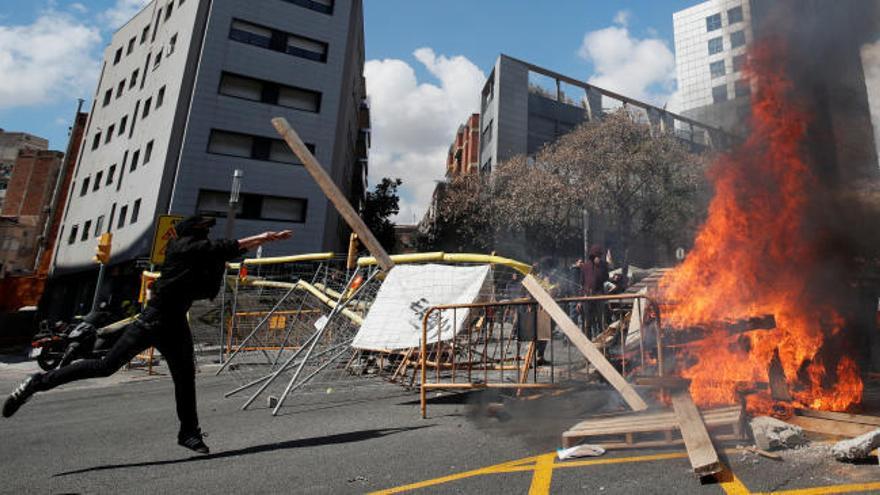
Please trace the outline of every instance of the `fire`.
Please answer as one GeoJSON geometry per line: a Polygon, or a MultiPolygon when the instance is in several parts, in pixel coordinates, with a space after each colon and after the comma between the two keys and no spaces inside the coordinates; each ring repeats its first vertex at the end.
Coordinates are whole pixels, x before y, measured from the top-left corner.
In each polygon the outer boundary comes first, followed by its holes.
{"type": "MultiPolygon", "coordinates": [[[[815,206],[811,193],[818,185],[802,151],[809,117],[802,104],[795,100],[793,88],[780,64],[785,58],[781,43],[756,44],[750,53],[747,74],[752,84],[752,129],[744,144],[717,159],[708,173],[715,190],[708,215],[686,260],[660,282],[662,297],[672,303],[664,314],[664,322],[676,328],[704,327],[708,337],[686,347],[687,360],[680,374],[692,380],[690,390],[697,404],[708,406],[736,403],[741,388],[769,381],[768,367],[777,351],[795,405],[827,410],[843,410],[861,400],[862,385],[857,364],[850,358],[827,350],[846,324],[835,308],[815,294],[816,274],[824,262],[817,246],[819,234],[809,220],[815,206]],[[777,328],[730,335],[719,322],[740,320],[761,315],[774,315],[777,328]]],[[[772,405],[768,392],[750,398],[748,408],[766,410],[772,405]]]]}

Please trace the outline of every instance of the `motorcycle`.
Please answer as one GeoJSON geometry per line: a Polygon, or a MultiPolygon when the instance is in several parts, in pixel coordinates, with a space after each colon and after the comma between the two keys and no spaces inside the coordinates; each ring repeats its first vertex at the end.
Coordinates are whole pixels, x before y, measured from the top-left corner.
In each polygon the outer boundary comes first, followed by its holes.
{"type": "Polygon", "coordinates": [[[37,335],[32,343],[38,364],[44,371],[49,371],[57,367],[65,366],[78,359],[96,359],[104,356],[118,339],[126,325],[134,321],[134,317],[122,320],[109,324],[112,319],[112,315],[105,311],[95,311],[86,316],[83,320],[70,329],[71,325],[57,324],[50,334],[42,333],[37,335]]]}

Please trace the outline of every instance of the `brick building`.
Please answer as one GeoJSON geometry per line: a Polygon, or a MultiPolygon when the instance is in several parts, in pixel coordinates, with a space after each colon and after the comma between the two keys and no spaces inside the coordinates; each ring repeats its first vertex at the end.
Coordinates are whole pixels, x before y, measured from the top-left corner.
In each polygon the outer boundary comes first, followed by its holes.
{"type": "Polygon", "coordinates": [[[0,208],[2,206],[14,165],[20,150],[25,149],[44,150],[48,150],[48,141],[44,138],[21,132],[6,132],[0,128],[0,208]]]}
{"type": "Polygon", "coordinates": [[[453,178],[459,175],[477,171],[479,164],[480,115],[474,112],[458,129],[454,141],[450,146],[447,159],[447,177],[453,178]]]}
{"type": "Polygon", "coordinates": [[[5,198],[0,215],[3,221],[0,227],[0,275],[29,273],[35,271],[35,261],[43,228],[47,219],[48,208],[55,189],[59,171],[62,163],[63,153],[57,151],[21,149],[12,169],[5,198]]]}

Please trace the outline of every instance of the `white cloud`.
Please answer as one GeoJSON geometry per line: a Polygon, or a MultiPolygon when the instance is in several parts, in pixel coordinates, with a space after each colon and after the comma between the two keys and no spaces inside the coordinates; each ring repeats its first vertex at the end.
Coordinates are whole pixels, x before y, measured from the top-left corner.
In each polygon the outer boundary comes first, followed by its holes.
{"type": "Polygon", "coordinates": [[[83,4],[78,2],[75,2],[69,5],[69,7],[72,10],[81,14],[87,13],[89,9],[83,4]]]}
{"type": "Polygon", "coordinates": [[[617,12],[613,20],[615,24],[617,24],[624,27],[628,26],[630,20],[632,15],[631,11],[627,10],[622,10],[617,12]]]}
{"type": "Polygon", "coordinates": [[[0,26],[0,109],[13,107],[46,104],[64,97],[86,96],[92,93],[101,65],[93,53],[102,42],[99,29],[78,23],[67,15],[51,10],[43,13],[31,25],[11,26],[0,26]]]}
{"type": "Polygon", "coordinates": [[[463,56],[449,57],[435,54],[431,48],[420,48],[412,54],[440,84],[419,82],[414,69],[407,62],[397,59],[370,60],[365,63],[365,74],[371,106],[373,138],[370,156],[370,174],[372,183],[376,183],[383,177],[400,177],[403,181],[401,196],[401,211],[397,219],[400,223],[410,223],[421,218],[430,200],[435,181],[444,178],[447,151],[458,127],[470,114],[478,111],[480,92],[486,78],[479,68],[463,56]]]}
{"type": "Polygon", "coordinates": [[[627,11],[620,11],[613,20],[617,25],[590,32],[585,35],[577,54],[585,60],[592,62],[595,74],[588,80],[592,84],[634,98],[661,105],[665,104],[673,94],[675,78],[675,66],[674,55],[665,42],[658,38],[648,38],[640,39],[632,35],[627,26],[630,16],[627,11]]]}
{"type": "Polygon", "coordinates": [[[876,148],[878,155],[880,155],[880,39],[872,44],[868,44],[862,47],[862,61],[864,69],[872,123],[874,128],[876,148]]]}
{"type": "Polygon", "coordinates": [[[116,0],[115,4],[107,10],[101,13],[100,18],[103,22],[107,23],[112,29],[116,29],[127,22],[146,5],[152,0],[116,0]]]}

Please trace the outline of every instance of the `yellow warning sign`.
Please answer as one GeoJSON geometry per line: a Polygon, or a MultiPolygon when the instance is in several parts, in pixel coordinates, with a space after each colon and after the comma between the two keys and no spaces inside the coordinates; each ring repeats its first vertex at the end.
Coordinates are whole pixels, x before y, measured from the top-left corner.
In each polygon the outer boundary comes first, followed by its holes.
{"type": "Polygon", "coordinates": [[[184,217],[179,215],[160,215],[157,219],[153,240],[150,258],[150,262],[157,265],[163,264],[165,259],[165,255],[168,243],[172,239],[176,237],[176,233],[174,227],[184,217]]]}

